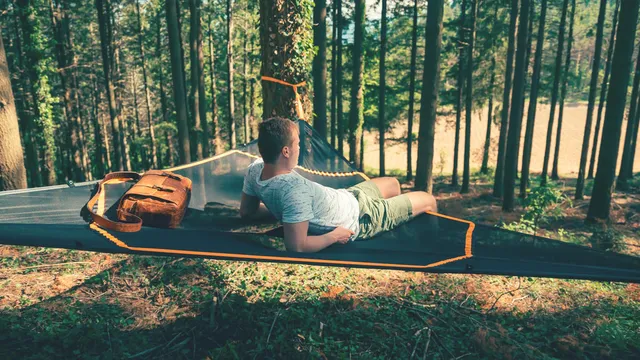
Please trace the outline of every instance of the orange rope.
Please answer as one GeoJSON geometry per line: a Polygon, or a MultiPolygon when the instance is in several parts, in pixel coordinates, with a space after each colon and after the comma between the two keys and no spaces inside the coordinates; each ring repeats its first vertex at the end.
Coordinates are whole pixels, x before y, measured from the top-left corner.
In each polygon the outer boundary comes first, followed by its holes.
{"type": "Polygon", "coordinates": [[[304,114],[300,97],[297,91],[298,87],[306,85],[306,81],[296,84],[292,84],[275,78],[266,76],[262,76],[262,80],[276,83],[287,86],[292,87],[295,95],[296,105],[296,112],[299,119],[304,119],[304,114]]]}

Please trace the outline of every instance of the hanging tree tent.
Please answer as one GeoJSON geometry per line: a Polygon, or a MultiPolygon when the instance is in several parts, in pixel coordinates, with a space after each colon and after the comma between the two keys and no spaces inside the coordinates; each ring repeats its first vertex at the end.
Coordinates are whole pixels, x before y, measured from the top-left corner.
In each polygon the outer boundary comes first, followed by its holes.
{"type": "MultiPolygon", "coordinates": [[[[441,214],[423,214],[394,230],[367,240],[334,245],[318,253],[300,253],[285,251],[282,240],[282,228],[275,222],[251,223],[240,220],[237,214],[245,170],[258,156],[257,144],[254,142],[211,158],[169,170],[188,177],[194,182],[189,209],[179,229],[162,229],[146,227],[135,233],[107,231],[93,224],[88,225],[81,215],[81,210],[94,190],[96,182],[0,192],[0,244],[62,248],[101,252],[295,263],[329,266],[359,267],[431,272],[492,274],[635,282],[640,282],[640,257],[600,251],[586,247],[483,225],[441,214]]],[[[367,180],[367,176],[359,172],[341,156],[304,121],[299,121],[301,140],[300,164],[295,170],[305,177],[331,187],[342,188],[367,180]]],[[[118,200],[131,183],[105,184],[104,195],[93,210],[113,218],[118,200]]]]}

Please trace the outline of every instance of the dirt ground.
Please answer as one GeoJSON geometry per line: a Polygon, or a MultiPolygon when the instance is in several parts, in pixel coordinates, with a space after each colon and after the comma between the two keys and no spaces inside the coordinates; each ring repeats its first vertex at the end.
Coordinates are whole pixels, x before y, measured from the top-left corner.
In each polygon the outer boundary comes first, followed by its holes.
{"type": "MultiPolygon", "coordinates": [[[[578,171],[587,111],[587,104],[565,104],[560,150],[559,170],[560,176],[577,176],[578,171]]],[[[434,172],[448,174],[453,172],[453,161],[455,130],[455,116],[440,117],[436,126],[436,139],[434,157],[434,172]]],[[[398,169],[406,171],[406,146],[407,128],[406,121],[399,121],[387,134],[387,144],[385,148],[387,170],[398,169]]],[[[531,165],[531,172],[538,172],[542,171],[550,108],[550,104],[541,104],[537,109],[531,165]]],[[[471,147],[471,168],[480,169],[486,134],[488,108],[483,108],[481,114],[474,112],[473,117],[471,147]]],[[[378,132],[374,130],[365,132],[365,157],[364,162],[366,168],[379,169],[379,157],[378,132]]],[[[492,128],[489,167],[495,167],[499,134],[499,125],[494,124],[492,128]]],[[[463,168],[465,121],[463,116],[460,137],[460,146],[459,169],[461,174],[463,168]]],[[[551,155],[549,162],[549,172],[552,168],[557,126],[557,115],[552,136],[551,155]]],[[[625,118],[622,129],[620,148],[618,158],[618,167],[621,161],[623,140],[626,132],[627,123],[625,118]]],[[[526,115],[522,122],[521,153],[524,142],[526,115]]],[[[634,164],[634,171],[640,171],[640,156],[636,156],[634,164]]],[[[417,158],[417,142],[413,149],[413,161],[415,170],[417,158]]],[[[417,134],[419,130],[419,122],[415,122],[412,133],[417,134]]],[[[597,113],[597,108],[594,114],[592,133],[594,133],[597,113]]],[[[636,153],[640,155],[640,141],[636,153]]]]}

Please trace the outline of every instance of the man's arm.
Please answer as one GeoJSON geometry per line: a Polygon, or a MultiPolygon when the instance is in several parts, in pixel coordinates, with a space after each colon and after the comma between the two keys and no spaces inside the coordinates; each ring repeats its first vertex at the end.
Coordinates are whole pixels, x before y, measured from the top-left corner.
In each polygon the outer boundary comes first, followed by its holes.
{"type": "Polygon", "coordinates": [[[335,243],[340,243],[344,244],[348,242],[350,237],[353,233],[352,231],[342,227],[338,227],[332,231],[326,234],[318,236],[309,236],[307,235],[309,223],[307,220],[303,222],[295,223],[283,223],[284,235],[284,244],[288,251],[303,252],[317,252],[335,243]]]}
{"type": "Polygon", "coordinates": [[[246,193],[242,192],[241,202],[240,207],[240,214],[241,218],[246,219],[250,219],[255,220],[268,218],[273,216],[268,210],[264,204],[262,204],[259,198],[254,196],[247,195],[246,193]]]}

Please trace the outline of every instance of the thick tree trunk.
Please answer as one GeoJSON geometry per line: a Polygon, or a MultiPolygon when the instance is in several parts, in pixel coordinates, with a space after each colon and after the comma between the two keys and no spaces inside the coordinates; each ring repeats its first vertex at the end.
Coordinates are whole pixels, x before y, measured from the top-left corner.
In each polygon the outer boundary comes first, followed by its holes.
{"type": "Polygon", "coordinates": [[[606,11],[607,0],[600,0],[600,6],[597,25],[594,53],[588,103],[587,116],[584,133],[582,147],[580,162],[575,194],[575,200],[581,200],[584,196],[584,184],[586,168],[586,164],[590,142],[594,108],[600,68],[600,62],[602,50],[603,34],[603,30],[606,11]]]}
{"type": "Polygon", "coordinates": [[[414,0],[413,13],[412,41],[411,54],[410,76],[409,95],[409,107],[407,133],[407,172],[406,177],[407,181],[411,181],[413,178],[412,154],[413,142],[413,123],[414,113],[416,73],[417,49],[417,38],[418,16],[418,0],[414,0]]]}
{"type": "Polygon", "coordinates": [[[512,0],[511,5],[508,46],[507,51],[507,59],[504,86],[502,106],[501,117],[501,123],[498,147],[497,161],[494,184],[493,195],[496,197],[502,197],[503,193],[505,151],[507,135],[509,124],[511,86],[513,73],[513,60],[515,49],[516,22],[518,14],[518,0],[512,0]]]}
{"type": "Polygon", "coordinates": [[[385,133],[386,129],[385,106],[386,78],[386,68],[385,64],[387,40],[387,0],[382,0],[381,31],[380,38],[381,40],[380,45],[379,84],[378,122],[379,138],[379,176],[385,176],[385,133]]]}
{"type": "Polygon", "coordinates": [[[222,144],[222,140],[220,136],[220,131],[218,121],[218,115],[216,97],[216,83],[214,61],[213,29],[213,25],[211,15],[209,15],[208,20],[209,27],[208,30],[209,56],[209,65],[210,69],[209,73],[210,77],[211,104],[212,114],[212,135],[214,143],[213,144],[213,153],[217,154],[221,153],[223,149],[222,144]]]}
{"type": "Polygon", "coordinates": [[[457,95],[456,100],[456,121],[454,149],[453,171],[452,178],[452,186],[457,187],[458,185],[458,172],[459,152],[460,134],[462,111],[462,98],[465,84],[464,81],[464,65],[465,45],[466,43],[465,38],[466,10],[467,0],[462,0],[460,17],[458,27],[458,48],[459,52],[458,57],[457,95]]]}
{"type": "Polygon", "coordinates": [[[185,100],[185,87],[182,68],[181,52],[180,50],[181,46],[179,36],[175,0],[166,0],[166,13],[171,59],[171,68],[172,72],[174,101],[176,109],[179,149],[178,149],[180,164],[186,164],[191,162],[190,142],[189,135],[185,100]]]}
{"type": "Polygon", "coordinates": [[[151,167],[155,168],[158,167],[158,160],[155,142],[156,142],[152,116],[151,99],[147,76],[147,70],[145,52],[144,48],[142,27],[139,0],[136,0],[136,6],[138,22],[138,38],[141,62],[142,63],[143,81],[145,96],[145,100],[147,111],[147,122],[150,139],[150,143],[151,167]]]}
{"type": "Polygon", "coordinates": [[[343,116],[344,118],[343,103],[344,105],[342,88],[343,74],[342,75],[343,68],[343,60],[342,53],[343,47],[342,40],[343,42],[342,13],[342,0],[335,0],[337,8],[337,29],[338,35],[336,67],[337,87],[337,116],[336,120],[337,124],[337,139],[338,151],[340,155],[344,155],[344,123],[343,116]]]}
{"type": "Polygon", "coordinates": [[[541,62],[544,45],[546,16],[548,0],[542,0],[536,47],[536,52],[534,60],[534,66],[531,84],[531,90],[530,94],[524,145],[521,171],[520,190],[520,198],[526,198],[526,191],[528,187],[531,155],[537,103],[541,70],[541,62]]]}
{"type": "Polygon", "coordinates": [[[608,220],[619,149],[620,138],[628,85],[630,75],[628,71],[631,65],[637,22],[639,1],[623,1],[620,10],[620,18],[618,26],[618,33],[627,35],[619,37],[616,43],[612,63],[611,86],[607,96],[607,106],[604,123],[601,149],[598,160],[598,167],[594,184],[592,197],[589,206],[587,221],[608,220]]]}
{"type": "Polygon", "coordinates": [[[514,210],[515,181],[517,170],[518,150],[522,119],[522,110],[524,93],[525,77],[527,64],[525,64],[528,27],[528,23],[530,0],[522,0],[522,6],[518,31],[518,41],[515,70],[513,94],[509,126],[508,139],[506,151],[504,181],[504,189],[503,210],[509,212],[514,210]]]}
{"type": "Polygon", "coordinates": [[[435,138],[435,129],[437,104],[440,69],[440,56],[442,37],[442,28],[444,8],[444,0],[430,0],[427,13],[426,36],[425,54],[420,117],[420,126],[418,138],[418,154],[415,186],[416,190],[423,190],[428,192],[432,192],[433,186],[433,153],[435,138]]]}
{"type": "Polygon", "coordinates": [[[627,118],[627,124],[623,148],[623,154],[616,187],[622,190],[629,190],[628,181],[633,175],[631,169],[629,169],[629,163],[631,159],[631,150],[633,135],[635,131],[636,117],[636,113],[637,111],[640,80],[640,53],[637,57],[634,79],[630,101],[630,109],[627,118]]]}
{"type": "Polygon", "coordinates": [[[473,56],[475,35],[476,19],[477,0],[471,0],[471,20],[468,51],[467,58],[466,81],[466,114],[465,137],[464,165],[463,174],[463,179],[461,193],[469,193],[470,173],[471,143],[472,110],[473,104],[473,72],[474,68],[473,63],[473,56]]]}
{"type": "Polygon", "coordinates": [[[99,27],[104,79],[109,112],[111,123],[113,147],[114,153],[112,161],[113,163],[113,170],[119,171],[123,170],[123,164],[120,144],[121,142],[121,126],[116,107],[114,87],[111,77],[112,71],[111,72],[112,60],[108,28],[109,17],[107,16],[104,0],[96,0],[96,6],[98,14],[99,27]]]}
{"type": "Polygon", "coordinates": [[[560,24],[558,36],[558,45],[556,54],[554,78],[551,100],[550,116],[548,125],[542,174],[541,185],[545,186],[547,182],[548,169],[548,165],[550,157],[553,127],[555,119],[555,112],[558,99],[559,82],[562,75],[562,57],[564,42],[564,37],[566,21],[566,17],[568,6],[568,0],[563,0],[563,4],[560,24]]]}
{"type": "Polygon", "coordinates": [[[227,18],[227,84],[228,100],[227,104],[228,112],[229,145],[231,149],[236,148],[236,137],[235,114],[234,87],[234,81],[233,44],[233,27],[232,0],[227,0],[227,6],[226,10],[227,18]]]}
{"type": "Polygon", "coordinates": [[[24,165],[23,150],[21,144],[18,120],[11,83],[11,79],[3,42],[1,31],[0,34],[0,191],[27,188],[26,170],[24,165]]]}
{"type": "Polygon", "coordinates": [[[566,58],[562,80],[562,87],[560,97],[558,124],[556,135],[556,140],[551,178],[555,180],[559,179],[558,168],[559,157],[561,138],[565,96],[566,98],[568,76],[570,69],[572,44],[573,42],[573,30],[575,14],[576,0],[572,0],[572,8],[571,10],[566,58]]]}
{"type": "Polygon", "coordinates": [[[245,19],[244,29],[243,48],[243,121],[244,139],[244,143],[249,143],[250,127],[247,108],[247,83],[248,79],[247,70],[247,64],[248,54],[247,41],[249,36],[247,33],[248,27],[245,19]]]}
{"type": "Polygon", "coordinates": [[[604,103],[607,96],[608,81],[611,70],[611,62],[616,39],[617,29],[617,23],[619,15],[620,0],[616,0],[616,4],[610,37],[607,54],[607,58],[605,66],[605,71],[604,78],[602,83],[595,130],[594,133],[594,141],[592,149],[588,174],[588,179],[592,179],[595,169],[595,162],[597,154],[599,148],[598,145],[600,137],[600,132],[602,116],[602,112],[604,108],[604,103]]]}
{"type": "Polygon", "coordinates": [[[314,92],[313,101],[314,116],[313,123],[313,127],[323,138],[327,138],[327,132],[326,99],[327,95],[326,80],[327,73],[326,54],[326,0],[315,0],[313,19],[314,29],[313,35],[314,39],[314,45],[319,50],[313,60],[312,67],[314,92]]]}
{"type": "Polygon", "coordinates": [[[354,17],[355,24],[353,54],[353,69],[351,95],[351,101],[349,123],[349,133],[350,161],[354,162],[356,167],[362,170],[361,157],[362,150],[360,138],[362,136],[364,119],[364,100],[363,96],[364,90],[363,76],[364,70],[364,46],[365,0],[355,0],[355,13],[354,17]]]}

